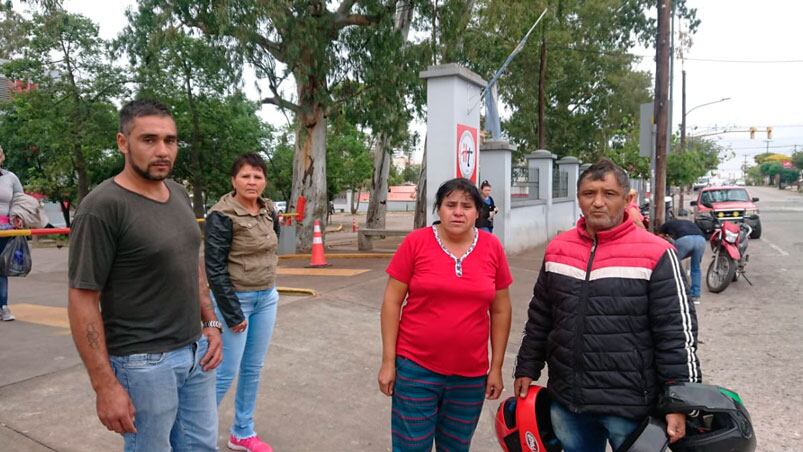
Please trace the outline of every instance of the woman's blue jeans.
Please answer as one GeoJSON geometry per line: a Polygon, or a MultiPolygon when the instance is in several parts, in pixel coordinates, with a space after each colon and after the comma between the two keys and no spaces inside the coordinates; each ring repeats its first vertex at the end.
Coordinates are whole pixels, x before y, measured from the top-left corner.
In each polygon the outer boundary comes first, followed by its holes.
{"type": "MultiPolygon", "coordinates": [[[[274,328],[279,295],[276,288],[266,290],[243,292],[237,292],[243,314],[248,323],[246,330],[240,333],[234,333],[224,324],[222,336],[223,344],[223,360],[217,370],[216,394],[218,406],[239,372],[235,397],[235,414],[230,433],[239,439],[247,438],[256,434],[253,417],[259,385],[261,371],[274,328]]],[[[218,319],[224,319],[216,304],[215,308],[218,319]]]]}

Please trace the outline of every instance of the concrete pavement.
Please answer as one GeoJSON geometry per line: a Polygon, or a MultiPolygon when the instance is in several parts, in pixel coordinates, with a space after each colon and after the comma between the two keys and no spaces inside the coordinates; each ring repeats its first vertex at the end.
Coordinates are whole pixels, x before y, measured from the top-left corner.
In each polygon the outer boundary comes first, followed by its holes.
{"type": "MultiPolygon", "coordinates": [[[[333,252],[326,252],[331,268],[345,270],[332,276],[310,276],[298,270],[308,263],[303,260],[281,260],[280,286],[314,288],[320,295],[313,297],[283,296],[280,303],[276,328],[266,363],[255,417],[258,432],[279,451],[389,451],[389,399],[377,390],[376,379],[381,351],[379,309],[386,280],[384,270],[389,258],[338,259],[333,252]]],[[[33,250],[34,269],[27,278],[12,278],[10,284],[11,307],[18,316],[17,322],[0,322],[0,451],[93,451],[120,450],[122,442],[119,436],[106,430],[96,418],[93,393],[66,326],[66,274],[67,248],[37,248],[33,250]]],[[[509,258],[515,280],[512,290],[514,304],[513,329],[506,362],[506,375],[510,375],[532,285],[544,250],[537,248],[509,258]]],[[[474,450],[496,450],[492,421],[498,401],[486,404],[474,442],[474,450]]],[[[220,408],[220,446],[224,451],[228,428],[233,416],[233,398],[230,393],[220,408]]],[[[351,233],[333,237],[339,250],[347,251],[351,233]]],[[[382,242],[378,248],[390,249],[395,244],[382,242]]]]}
{"type": "MultiPolygon", "coordinates": [[[[307,263],[303,260],[281,260],[280,267],[287,269],[278,279],[281,286],[315,288],[318,297],[282,296],[280,303],[276,330],[266,362],[255,419],[258,432],[279,451],[389,451],[389,400],[379,392],[375,381],[380,359],[379,307],[386,280],[387,258],[341,259],[326,251],[333,269],[367,270],[351,276],[314,276],[290,274],[307,263]]],[[[700,357],[705,381],[734,389],[741,394],[752,415],[761,451],[803,450],[803,433],[799,420],[803,415],[803,342],[801,290],[803,278],[801,228],[803,221],[803,195],[766,188],[750,188],[751,195],[759,197],[764,234],[760,240],[751,241],[749,273],[753,286],[738,280],[720,294],[712,294],[703,289],[702,304],[697,307],[700,329],[700,357]]],[[[105,430],[96,418],[93,393],[67,330],[59,325],[56,314],[66,308],[66,249],[34,249],[34,269],[28,277],[10,280],[11,307],[20,306],[16,322],[0,322],[0,451],[95,451],[120,450],[122,442],[118,436],[105,430]]],[[[515,281],[512,287],[513,321],[505,365],[505,376],[510,378],[532,287],[541,264],[543,246],[508,258],[515,281]]],[[[493,418],[498,402],[486,402],[471,450],[483,452],[499,451],[493,431],[493,418]]],[[[326,240],[339,252],[356,251],[356,234],[350,232],[351,219],[344,216],[345,232],[329,234],[326,240]]],[[[233,408],[230,394],[220,408],[220,446],[223,451],[233,408]]],[[[391,228],[403,227],[409,219],[391,216],[391,228]]],[[[391,240],[379,242],[377,250],[390,251],[396,243],[391,240]]],[[[707,255],[702,265],[705,272],[709,259],[707,255]]],[[[511,396],[509,386],[502,397],[511,396]]]]}

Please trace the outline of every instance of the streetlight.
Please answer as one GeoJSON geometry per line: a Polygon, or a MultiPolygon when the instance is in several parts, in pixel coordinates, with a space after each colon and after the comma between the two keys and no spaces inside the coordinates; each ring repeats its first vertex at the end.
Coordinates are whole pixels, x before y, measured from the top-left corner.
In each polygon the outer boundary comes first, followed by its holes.
{"type": "MultiPolygon", "coordinates": [[[[685,91],[684,89],[683,102],[683,111],[682,118],[681,131],[680,146],[681,152],[685,151],[686,143],[686,116],[695,110],[705,106],[707,106],[731,100],[731,97],[725,97],[718,100],[713,101],[701,104],[694,107],[686,111],[685,106],[685,91]]],[[[685,70],[683,73],[684,83],[685,86],[685,70]]]]}
{"type": "Polygon", "coordinates": [[[696,109],[706,106],[726,101],[731,100],[731,98],[730,97],[727,97],[714,101],[698,105],[692,108],[686,112],[686,115],[690,114],[690,113],[696,109]]]}

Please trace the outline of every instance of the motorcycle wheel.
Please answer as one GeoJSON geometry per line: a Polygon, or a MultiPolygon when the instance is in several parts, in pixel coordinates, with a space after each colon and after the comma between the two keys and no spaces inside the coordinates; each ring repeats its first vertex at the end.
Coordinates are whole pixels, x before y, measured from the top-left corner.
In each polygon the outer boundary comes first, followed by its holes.
{"type": "Polygon", "coordinates": [[[706,284],[710,292],[717,293],[724,291],[733,279],[736,272],[736,264],[725,251],[720,251],[711,262],[708,268],[706,276],[706,284]]]}

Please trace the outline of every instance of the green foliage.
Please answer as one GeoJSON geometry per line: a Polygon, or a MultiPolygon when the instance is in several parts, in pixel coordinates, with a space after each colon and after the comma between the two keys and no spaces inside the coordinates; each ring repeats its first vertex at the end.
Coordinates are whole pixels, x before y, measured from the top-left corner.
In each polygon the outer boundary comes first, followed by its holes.
{"type": "MultiPolygon", "coordinates": [[[[635,178],[648,179],[650,176],[650,158],[639,156],[639,151],[638,132],[637,128],[627,126],[615,132],[611,142],[610,149],[606,152],[605,156],[609,158],[627,171],[630,177],[635,178]]],[[[587,161],[592,162],[595,160],[588,160],[587,161]]]]}
{"type": "Polygon", "coordinates": [[[387,24],[373,28],[359,27],[350,28],[341,33],[341,41],[349,48],[363,50],[353,53],[345,68],[350,77],[335,88],[334,94],[339,100],[340,112],[346,116],[348,121],[366,130],[372,131],[375,138],[380,135],[387,139],[391,148],[402,146],[409,137],[408,123],[416,116],[421,116],[426,97],[425,85],[420,81],[419,72],[425,69],[430,58],[429,49],[425,44],[415,44],[405,45],[404,36],[392,25],[392,17],[386,17],[387,24]]]}
{"type": "Polygon", "coordinates": [[[356,191],[363,189],[370,181],[372,170],[372,159],[369,148],[366,143],[367,137],[352,125],[344,121],[338,121],[331,124],[328,131],[327,144],[327,185],[328,197],[330,201],[336,197],[338,193],[348,189],[356,191]]]}
{"type": "Polygon", "coordinates": [[[799,169],[799,170],[803,170],[803,151],[799,151],[794,153],[793,153],[791,157],[791,160],[795,167],[799,169]]]}
{"type": "Polygon", "coordinates": [[[751,185],[763,185],[764,177],[759,166],[758,165],[747,168],[747,178],[749,181],[748,183],[751,185]]]}
{"type": "Polygon", "coordinates": [[[19,49],[24,46],[26,36],[24,24],[24,20],[21,15],[14,11],[10,0],[0,1],[0,59],[9,59],[16,54],[19,49]]]}
{"type": "Polygon", "coordinates": [[[14,60],[4,65],[1,70],[11,79],[32,80],[38,87],[27,93],[16,95],[12,101],[2,106],[4,120],[0,126],[0,137],[9,155],[9,164],[33,189],[44,192],[54,199],[79,199],[87,193],[90,187],[107,177],[122,160],[116,154],[115,134],[117,130],[116,108],[111,101],[124,92],[122,71],[109,64],[107,56],[107,44],[98,35],[98,27],[85,17],[65,12],[57,3],[44,2],[48,4],[32,12],[31,19],[20,23],[24,46],[19,48],[14,60]]]}
{"type": "MultiPolygon", "coordinates": [[[[53,200],[67,199],[73,201],[78,198],[78,186],[73,157],[76,140],[75,134],[64,132],[72,127],[71,115],[73,106],[68,102],[56,103],[48,91],[41,89],[15,95],[11,101],[0,105],[0,116],[4,117],[0,124],[0,138],[7,157],[6,166],[18,175],[28,191],[41,192],[53,200]]],[[[115,107],[109,103],[94,104],[91,115],[85,123],[88,127],[82,131],[82,143],[78,143],[87,158],[86,163],[91,184],[96,184],[116,173],[123,165],[122,154],[116,151],[115,132],[117,128],[117,116],[115,107]]]]}
{"type": "Polygon", "coordinates": [[[265,156],[268,169],[268,181],[266,191],[267,196],[274,200],[286,200],[290,206],[293,171],[294,144],[291,140],[295,133],[288,129],[273,133],[271,142],[263,152],[265,156]]]}
{"type": "Polygon", "coordinates": [[[180,138],[179,153],[173,176],[186,182],[192,189],[196,213],[200,215],[204,210],[204,205],[212,204],[220,195],[231,190],[229,169],[232,161],[241,154],[258,150],[270,132],[256,115],[258,105],[249,101],[236,88],[241,75],[240,66],[236,64],[237,58],[224,47],[204,39],[196,32],[178,22],[176,18],[159,7],[165,2],[158,0],[142,0],[136,11],[127,12],[129,24],[116,41],[115,47],[126,51],[134,74],[139,96],[159,99],[172,107],[180,138]]]}
{"type": "Polygon", "coordinates": [[[249,101],[241,94],[237,93],[223,98],[212,96],[202,96],[194,99],[195,103],[192,108],[197,112],[198,122],[195,130],[193,115],[186,98],[176,99],[172,104],[179,135],[179,153],[172,176],[178,180],[187,181],[192,185],[198,175],[195,171],[190,148],[193,133],[197,133],[196,144],[200,154],[200,180],[207,205],[214,203],[221,195],[231,190],[230,174],[231,164],[241,154],[260,151],[271,132],[270,127],[263,123],[256,114],[257,105],[249,101]]]}
{"type": "Polygon", "coordinates": [[[717,168],[719,164],[723,159],[725,150],[715,142],[710,140],[700,139],[688,144],[688,149],[683,152],[676,151],[669,154],[667,161],[667,184],[675,186],[690,186],[699,178],[704,176],[710,171],[717,168]]]}
{"type": "MultiPolygon", "coordinates": [[[[607,154],[610,143],[630,136],[629,131],[637,121],[639,104],[650,100],[651,75],[631,70],[636,59],[627,52],[635,45],[634,38],[644,38],[655,28],[648,11],[654,2],[635,0],[628,1],[602,0],[591,2],[575,0],[506,1],[498,0],[479,1],[478,19],[467,31],[464,61],[482,76],[490,77],[546,6],[549,10],[541,26],[534,32],[524,49],[512,63],[499,83],[500,98],[511,108],[512,113],[503,126],[511,140],[517,144],[520,153],[532,152],[538,144],[538,71],[542,46],[546,46],[545,122],[546,148],[560,156],[575,155],[586,161],[594,161],[607,154]]],[[[694,17],[694,11],[685,9],[685,2],[679,2],[678,11],[686,17],[694,17]]]]}
{"type": "Polygon", "coordinates": [[[800,175],[798,170],[790,168],[782,168],[779,174],[781,178],[782,183],[787,183],[785,184],[797,182],[800,176],[800,175]]]}
{"type": "Polygon", "coordinates": [[[763,175],[773,177],[780,173],[783,168],[781,163],[772,161],[766,161],[759,165],[760,171],[763,175]]]}

